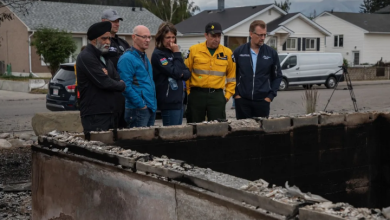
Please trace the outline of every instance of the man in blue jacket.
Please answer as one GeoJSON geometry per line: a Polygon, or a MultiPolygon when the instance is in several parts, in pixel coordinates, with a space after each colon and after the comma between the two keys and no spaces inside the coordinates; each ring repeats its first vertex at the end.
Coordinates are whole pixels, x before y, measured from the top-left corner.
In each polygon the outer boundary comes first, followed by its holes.
{"type": "Polygon", "coordinates": [[[240,46],[234,52],[234,56],[236,63],[236,78],[237,82],[234,96],[235,100],[236,116],[237,119],[242,119],[256,117],[268,117],[270,110],[270,104],[276,95],[282,79],[282,75],[278,55],[276,51],[270,47],[264,44],[267,32],[265,23],[260,20],[255,20],[250,24],[249,33],[251,38],[250,42],[240,46]]]}
{"type": "Polygon", "coordinates": [[[126,89],[123,93],[126,99],[125,106],[125,120],[130,128],[137,127],[153,126],[155,121],[155,114],[157,106],[155,86],[153,79],[153,74],[151,65],[145,53],[146,49],[148,49],[151,38],[149,29],[145,26],[139,25],[134,28],[132,37],[133,41],[133,46],[126,51],[120,58],[118,62],[118,71],[122,80],[126,83],[126,89]]]}

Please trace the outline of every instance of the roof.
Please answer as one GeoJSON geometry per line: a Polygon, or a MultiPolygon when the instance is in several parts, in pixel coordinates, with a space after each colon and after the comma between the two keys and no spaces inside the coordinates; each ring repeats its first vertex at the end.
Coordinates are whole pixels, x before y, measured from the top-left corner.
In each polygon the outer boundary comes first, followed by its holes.
{"type": "Polygon", "coordinates": [[[86,33],[90,26],[95,23],[101,21],[101,15],[104,9],[112,8],[118,12],[118,14],[122,16],[123,20],[120,24],[119,34],[130,34],[135,26],[140,24],[144,25],[150,29],[152,35],[156,34],[159,26],[163,21],[159,18],[144,8],[140,12],[140,8],[135,8],[135,11],[132,11],[132,7],[125,7],[98,5],[54,2],[40,1],[35,1],[29,9],[29,13],[25,15],[16,11],[14,12],[21,21],[27,26],[29,30],[34,30],[41,25],[51,28],[56,28],[74,33],[86,33]]]}
{"type": "Polygon", "coordinates": [[[288,20],[293,17],[297,14],[299,13],[289,13],[289,14],[282,16],[278,18],[267,24],[267,32],[271,32],[275,30],[280,27],[280,24],[288,20]]]}
{"type": "Polygon", "coordinates": [[[375,13],[380,14],[390,14],[390,5],[389,5],[385,7],[375,12],[375,13]]]}
{"type": "Polygon", "coordinates": [[[330,13],[332,12],[324,12],[333,15],[348,22],[357,26],[369,32],[378,33],[383,33],[390,32],[390,16],[387,14],[378,14],[358,13],[336,12],[330,13]]]}
{"type": "Polygon", "coordinates": [[[223,31],[256,13],[260,12],[265,9],[273,5],[274,4],[266,4],[268,5],[249,6],[243,7],[227,8],[222,11],[214,10],[206,10],[179,23],[175,25],[178,30],[183,34],[194,33],[205,33],[205,27],[208,23],[212,21],[217,22],[221,24],[223,31]]]}

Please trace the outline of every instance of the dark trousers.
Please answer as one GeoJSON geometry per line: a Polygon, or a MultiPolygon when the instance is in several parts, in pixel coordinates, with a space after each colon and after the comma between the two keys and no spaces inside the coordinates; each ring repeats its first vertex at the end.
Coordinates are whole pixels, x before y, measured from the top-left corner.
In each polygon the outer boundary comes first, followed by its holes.
{"type": "Polygon", "coordinates": [[[226,99],[222,90],[204,89],[199,90],[191,88],[191,92],[188,96],[187,115],[187,123],[195,123],[205,121],[205,116],[210,121],[220,119],[226,119],[225,104],[226,106],[226,99]]]}
{"type": "Polygon", "coordinates": [[[91,115],[85,116],[81,118],[81,122],[84,130],[84,134],[85,132],[96,131],[106,131],[110,129],[114,129],[117,128],[118,122],[118,117],[114,114],[98,114],[94,115],[91,115]]]}
{"type": "Polygon", "coordinates": [[[238,98],[240,99],[235,99],[235,103],[236,117],[238,119],[243,119],[255,117],[267,117],[269,116],[270,108],[270,103],[264,100],[262,100],[258,101],[258,100],[255,101],[242,98],[238,98]]]}

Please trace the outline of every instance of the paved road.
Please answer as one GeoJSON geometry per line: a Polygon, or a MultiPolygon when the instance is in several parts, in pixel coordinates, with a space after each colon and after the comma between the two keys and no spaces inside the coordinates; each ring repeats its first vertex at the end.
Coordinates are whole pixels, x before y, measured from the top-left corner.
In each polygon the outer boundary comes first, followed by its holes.
{"type": "MultiPolygon", "coordinates": [[[[27,130],[31,130],[31,119],[34,114],[38,112],[48,112],[45,106],[45,95],[30,94],[15,92],[11,92],[0,90],[0,132],[27,130]]],[[[353,82],[354,89],[359,111],[390,111],[390,80],[384,81],[367,81],[353,82]]],[[[303,87],[295,87],[287,91],[279,92],[271,106],[271,115],[301,115],[305,114],[305,110],[302,97],[304,93],[303,87]]],[[[352,112],[354,111],[349,92],[346,88],[345,83],[341,83],[338,87],[333,96],[327,109],[328,111],[343,112],[352,112]]],[[[323,86],[317,87],[319,95],[317,110],[322,112],[333,90],[327,89],[323,86]]],[[[227,118],[235,118],[235,111],[230,109],[232,104],[232,99],[226,106],[227,118]]],[[[161,125],[161,120],[157,120],[155,125],[161,125]]]]}

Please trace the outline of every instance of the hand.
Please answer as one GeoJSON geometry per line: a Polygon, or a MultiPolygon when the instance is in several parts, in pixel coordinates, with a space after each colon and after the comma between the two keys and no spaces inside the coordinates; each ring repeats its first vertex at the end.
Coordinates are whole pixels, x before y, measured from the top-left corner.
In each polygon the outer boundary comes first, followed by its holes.
{"type": "Polygon", "coordinates": [[[119,81],[123,83],[125,87],[123,91],[122,91],[123,93],[126,89],[126,85],[123,80],[121,80],[119,81]]]}
{"type": "Polygon", "coordinates": [[[240,95],[236,95],[234,98],[236,99],[240,99],[242,97],[240,95]]]}
{"type": "Polygon", "coordinates": [[[170,44],[170,48],[172,51],[173,52],[180,52],[179,49],[178,45],[174,43],[171,42],[170,44]]]}
{"type": "Polygon", "coordinates": [[[266,101],[270,103],[271,101],[271,99],[267,97],[268,98],[263,99],[266,101]]]}
{"type": "Polygon", "coordinates": [[[102,68],[103,71],[105,75],[108,75],[108,72],[106,68],[102,68]]]}
{"type": "Polygon", "coordinates": [[[142,110],[147,109],[147,108],[146,104],[142,109],[141,107],[142,110]]]}

